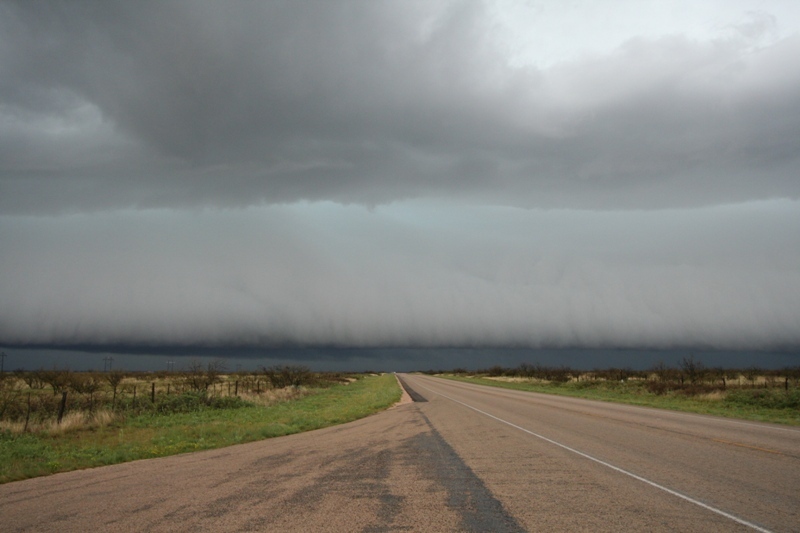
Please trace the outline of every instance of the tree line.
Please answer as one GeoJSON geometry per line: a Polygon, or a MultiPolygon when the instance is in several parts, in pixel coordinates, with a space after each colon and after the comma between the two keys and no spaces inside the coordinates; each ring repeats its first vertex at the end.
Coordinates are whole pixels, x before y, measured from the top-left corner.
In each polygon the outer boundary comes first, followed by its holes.
{"type": "Polygon", "coordinates": [[[127,414],[183,412],[206,408],[227,408],[247,405],[241,398],[245,395],[260,395],[277,389],[294,388],[318,388],[349,381],[347,374],[313,372],[309,367],[302,365],[261,366],[254,372],[226,372],[224,362],[218,360],[209,363],[191,362],[185,371],[171,372],[132,372],[121,370],[78,372],[62,368],[26,370],[21,369],[0,373],[0,422],[19,422],[24,420],[26,430],[29,422],[41,423],[49,418],[60,421],[66,410],[93,413],[99,410],[107,410],[123,416],[127,414]]]}
{"type": "Polygon", "coordinates": [[[617,368],[595,369],[589,371],[575,369],[568,366],[550,366],[537,364],[523,363],[515,367],[505,367],[497,365],[477,370],[467,370],[463,368],[455,368],[449,371],[441,370],[427,370],[427,374],[446,373],[460,375],[519,378],[546,382],[555,384],[573,382],[626,382],[630,380],[646,381],[651,392],[660,393],[675,390],[706,392],[713,390],[726,390],[730,387],[742,387],[771,389],[780,388],[787,390],[798,387],[800,380],[800,366],[788,367],[781,369],[766,369],[753,366],[737,368],[709,367],[692,355],[684,357],[675,367],[660,362],[645,370],[636,370],[629,368],[617,368]]]}

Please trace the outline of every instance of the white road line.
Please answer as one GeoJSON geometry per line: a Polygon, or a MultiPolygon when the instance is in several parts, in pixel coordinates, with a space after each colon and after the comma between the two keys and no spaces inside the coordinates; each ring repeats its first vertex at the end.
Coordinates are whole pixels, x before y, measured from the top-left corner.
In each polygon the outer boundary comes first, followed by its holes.
{"type": "Polygon", "coordinates": [[[740,524],[758,531],[765,533],[772,533],[770,530],[766,529],[721,510],[694,499],[664,486],[580,451],[541,435],[505,420],[446,395],[421,385],[417,385],[424,389],[448,399],[493,419],[517,429],[552,444],[621,473],[654,487],[689,502],[719,515],[723,516],[740,524]]]}
{"type": "MultiPolygon", "coordinates": [[[[615,404],[622,406],[651,413],[655,412],[666,417],[675,417],[698,418],[704,420],[725,424],[729,424],[747,426],[758,428],[765,430],[786,431],[794,433],[800,433],[800,428],[790,427],[783,427],[775,425],[768,425],[771,423],[758,423],[748,422],[717,416],[694,413],[675,411],[670,411],[653,407],[642,406],[629,404],[615,404]]],[[[445,378],[436,378],[446,380],[446,382],[454,384],[475,385],[522,395],[531,394],[556,397],[556,398],[572,400],[580,400],[602,405],[606,406],[610,403],[586,398],[556,395],[548,395],[544,393],[511,389],[507,389],[502,387],[493,387],[488,385],[468,383],[460,381],[448,380],[445,378]]]]}

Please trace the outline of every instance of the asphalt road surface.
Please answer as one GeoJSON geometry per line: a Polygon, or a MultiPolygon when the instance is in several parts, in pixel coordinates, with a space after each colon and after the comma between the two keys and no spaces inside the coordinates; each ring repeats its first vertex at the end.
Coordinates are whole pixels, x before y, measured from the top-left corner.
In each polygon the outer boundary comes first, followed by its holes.
{"type": "Polygon", "coordinates": [[[495,531],[800,531],[800,429],[475,386],[416,375],[401,376],[416,401],[346,425],[212,451],[137,462],[0,485],[0,531],[495,531]]]}

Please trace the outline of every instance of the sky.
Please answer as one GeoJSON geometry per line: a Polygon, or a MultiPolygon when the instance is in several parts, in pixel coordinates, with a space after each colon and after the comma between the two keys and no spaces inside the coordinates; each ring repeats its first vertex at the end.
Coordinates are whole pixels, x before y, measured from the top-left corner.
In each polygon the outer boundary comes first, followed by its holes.
{"type": "Polygon", "coordinates": [[[542,354],[598,353],[595,368],[616,350],[635,363],[637,353],[715,352],[722,364],[800,364],[800,4],[792,0],[648,1],[531,1],[131,2],[0,2],[0,346],[14,367],[75,363],[112,354],[139,368],[162,357],[218,356],[233,361],[301,361],[326,367],[421,368],[489,365],[542,354]]]}

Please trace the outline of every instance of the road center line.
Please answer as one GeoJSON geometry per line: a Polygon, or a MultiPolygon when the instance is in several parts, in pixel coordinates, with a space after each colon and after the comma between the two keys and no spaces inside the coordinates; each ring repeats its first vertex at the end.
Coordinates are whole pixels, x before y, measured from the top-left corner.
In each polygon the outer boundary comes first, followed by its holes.
{"type": "Polygon", "coordinates": [[[416,385],[422,388],[452,401],[500,422],[564,449],[649,485],[698,506],[760,532],[769,533],[773,533],[771,531],[726,512],[711,506],[626,470],[551,439],[493,415],[489,413],[424,386],[416,385]]]}

